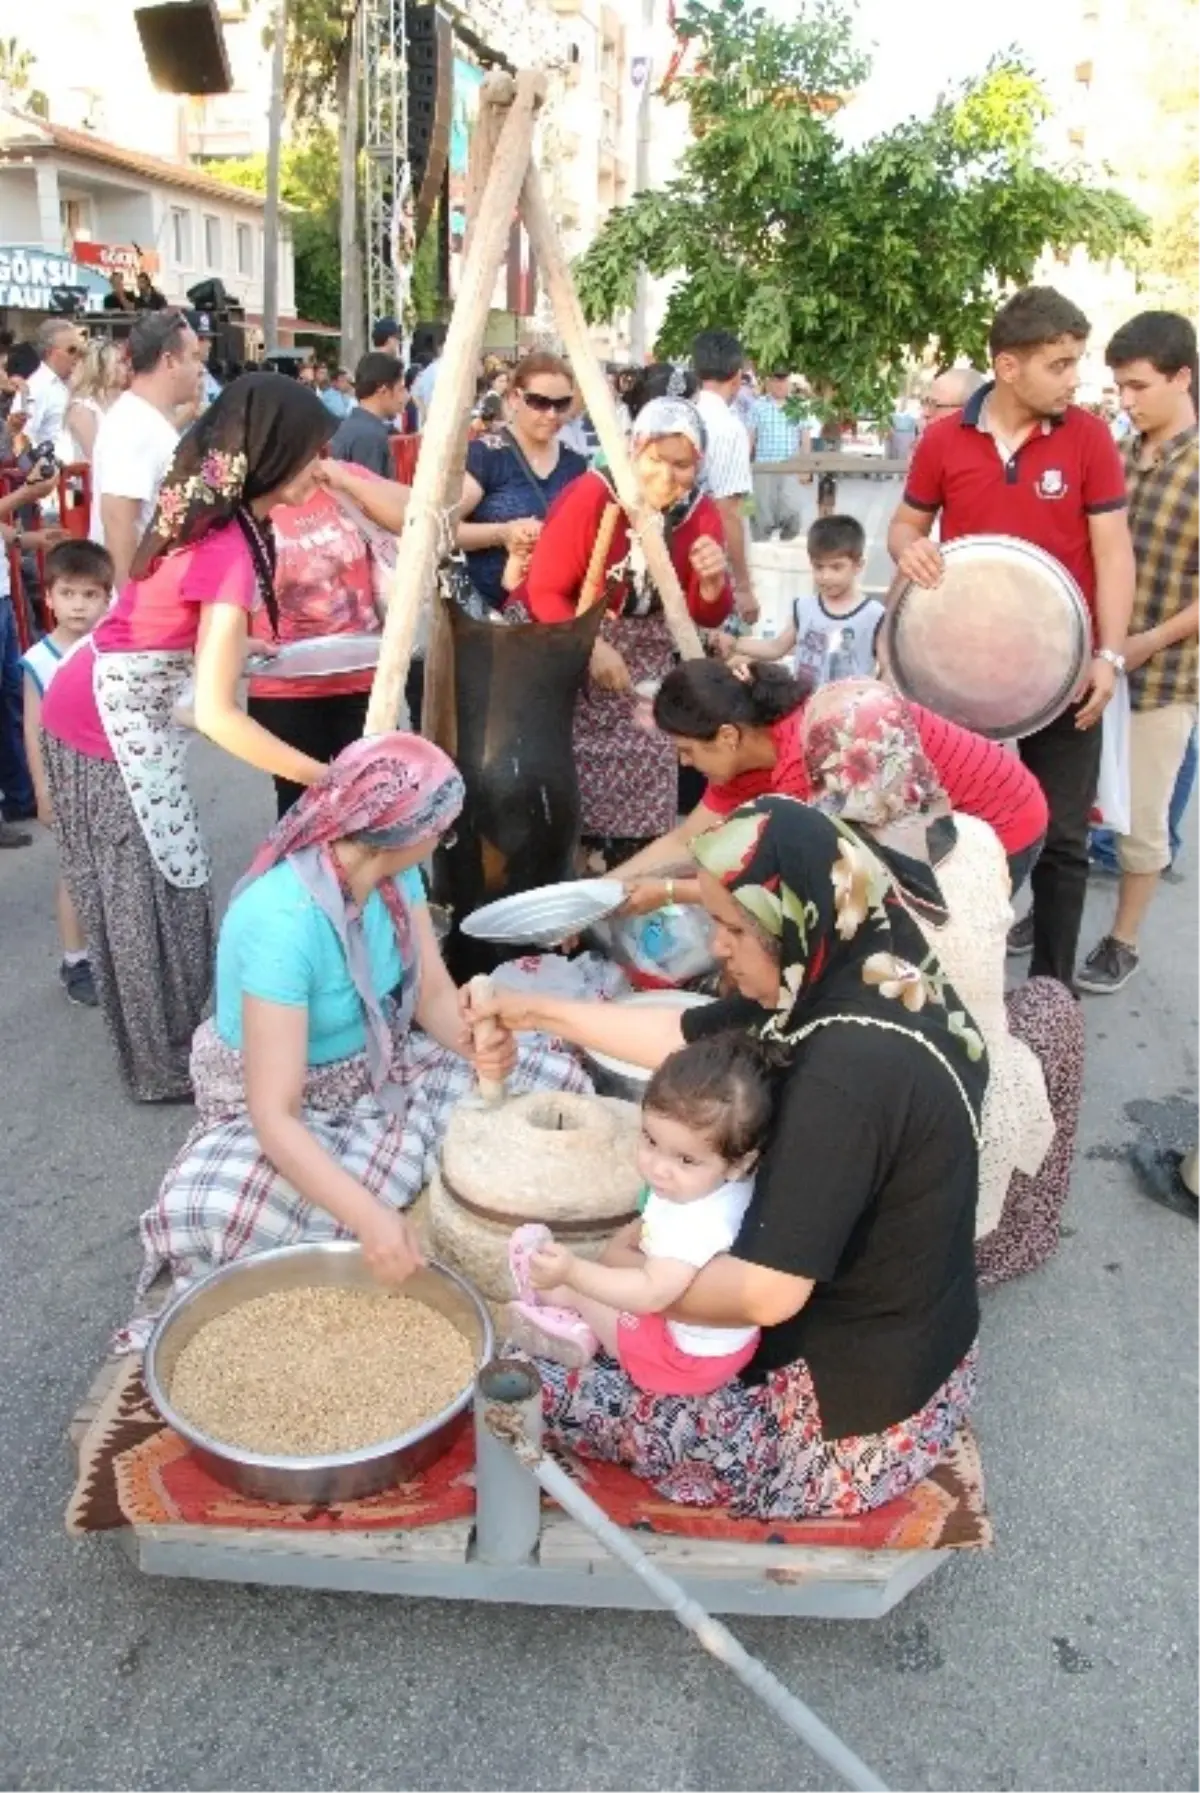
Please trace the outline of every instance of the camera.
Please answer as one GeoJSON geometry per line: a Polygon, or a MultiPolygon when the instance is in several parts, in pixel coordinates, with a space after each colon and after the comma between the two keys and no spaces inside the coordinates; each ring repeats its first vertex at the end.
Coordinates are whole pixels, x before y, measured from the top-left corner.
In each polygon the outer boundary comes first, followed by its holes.
{"type": "Polygon", "coordinates": [[[30,452],[30,468],[27,477],[28,483],[36,483],[54,476],[59,470],[59,463],[55,453],[53,443],[47,440],[33,447],[30,452]]]}

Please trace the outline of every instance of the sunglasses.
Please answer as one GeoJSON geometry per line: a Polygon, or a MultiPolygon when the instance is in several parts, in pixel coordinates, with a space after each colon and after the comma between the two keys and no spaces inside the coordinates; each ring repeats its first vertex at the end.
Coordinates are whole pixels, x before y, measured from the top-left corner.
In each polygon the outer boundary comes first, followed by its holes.
{"type": "Polygon", "coordinates": [[[542,393],[521,390],[518,394],[522,402],[537,413],[548,414],[552,412],[557,416],[566,417],[574,401],[573,396],[554,398],[542,393]]]}

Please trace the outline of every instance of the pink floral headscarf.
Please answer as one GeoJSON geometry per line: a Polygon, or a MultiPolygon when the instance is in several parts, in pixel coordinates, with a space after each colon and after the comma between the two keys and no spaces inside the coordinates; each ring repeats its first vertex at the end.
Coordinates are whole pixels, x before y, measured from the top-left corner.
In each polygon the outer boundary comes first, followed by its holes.
{"type": "Polygon", "coordinates": [[[926,755],[912,714],[902,697],[882,682],[856,679],[836,682],[821,689],[804,730],[804,761],[818,807],[868,827],[881,828],[925,814],[944,793],[935,770],[926,755]]]}
{"type": "MultiPolygon", "coordinates": [[[[233,895],[286,859],[337,931],[367,1018],[367,1055],[376,1089],[387,1080],[392,1051],[392,1026],[373,988],[361,914],[330,847],[336,840],[353,839],[382,849],[406,847],[444,834],[462,808],[465,784],[451,760],[440,748],[419,736],[398,731],[365,738],[347,747],[268,834],[233,895]]],[[[405,1027],[415,1002],[419,969],[413,944],[411,918],[396,880],[389,878],[378,889],[393,921],[404,972],[401,1023],[405,1027]]]]}

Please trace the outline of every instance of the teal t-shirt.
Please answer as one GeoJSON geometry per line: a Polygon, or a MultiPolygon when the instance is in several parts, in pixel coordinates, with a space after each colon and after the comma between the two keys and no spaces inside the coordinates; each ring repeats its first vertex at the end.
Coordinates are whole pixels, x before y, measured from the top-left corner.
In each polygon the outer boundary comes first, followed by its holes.
{"type": "MultiPolygon", "coordinates": [[[[216,1026],[221,1039],[235,1049],[242,1047],[242,1001],[244,994],[308,1010],[308,1064],[325,1064],[363,1051],[366,1039],[363,1005],[352,981],[338,935],[286,860],[256,879],[229,907],[219,933],[216,974],[216,1026]]],[[[394,991],[401,981],[402,968],[392,920],[378,891],[373,891],[362,911],[373,985],[380,998],[394,991]]],[[[410,907],[426,901],[420,873],[410,868],[396,880],[410,907]]]]}

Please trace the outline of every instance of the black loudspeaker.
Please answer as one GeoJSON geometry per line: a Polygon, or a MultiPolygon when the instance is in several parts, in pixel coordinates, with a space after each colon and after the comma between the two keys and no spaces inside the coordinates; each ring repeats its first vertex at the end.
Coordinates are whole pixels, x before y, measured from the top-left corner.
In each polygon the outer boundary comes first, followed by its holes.
{"type": "Polygon", "coordinates": [[[134,15],[147,67],[155,86],[164,91],[199,96],[229,92],[233,84],[216,0],[170,0],[166,3],[136,9],[134,15]]]}
{"type": "Polygon", "coordinates": [[[448,162],[453,83],[453,32],[450,17],[434,4],[411,7],[406,14],[408,139],[407,148],[414,197],[415,235],[419,242],[432,217],[448,162]]]}
{"type": "Polygon", "coordinates": [[[229,301],[223,282],[216,276],[200,281],[186,291],[190,304],[196,309],[210,312],[223,313],[228,309],[229,301]]]}

